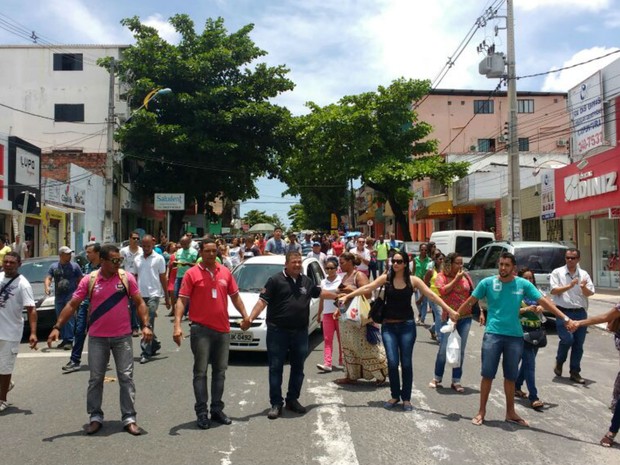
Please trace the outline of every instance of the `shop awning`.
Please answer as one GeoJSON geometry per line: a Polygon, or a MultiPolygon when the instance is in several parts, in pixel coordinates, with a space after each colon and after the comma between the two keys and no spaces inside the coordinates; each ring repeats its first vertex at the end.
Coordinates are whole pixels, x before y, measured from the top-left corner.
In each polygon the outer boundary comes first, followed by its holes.
{"type": "Polygon", "coordinates": [[[423,219],[431,219],[441,217],[448,217],[460,214],[472,214],[476,212],[476,206],[472,205],[454,206],[452,201],[446,201],[436,202],[428,206],[423,208],[416,212],[416,219],[420,220],[423,219]]]}

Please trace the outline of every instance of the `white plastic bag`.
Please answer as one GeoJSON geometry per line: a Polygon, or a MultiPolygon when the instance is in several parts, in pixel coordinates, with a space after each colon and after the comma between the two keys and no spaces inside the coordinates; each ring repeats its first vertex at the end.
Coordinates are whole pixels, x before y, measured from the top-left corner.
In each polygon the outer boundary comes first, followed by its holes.
{"type": "Polygon", "coordinates": [[[461,338],[457,331],[452,331],[448,337],[447,345],[446,350],[446,360],[448,365],[455,367],[460,366],[461,362],[461,338]]]}
{"type": "Polygon", "coordinates": [[[361,308],[362,302],[359,296],[355,296],[346,310],[345,315],[345,319],[351,321],[355,322],[357,325],[361,326],[361,308]]]}

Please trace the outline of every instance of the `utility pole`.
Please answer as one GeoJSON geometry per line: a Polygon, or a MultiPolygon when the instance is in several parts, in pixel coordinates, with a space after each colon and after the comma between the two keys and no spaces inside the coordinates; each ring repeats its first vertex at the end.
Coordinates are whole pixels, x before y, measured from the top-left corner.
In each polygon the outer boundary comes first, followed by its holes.
{"type": "Polygon", "coordinates": [[[115,121],[114,91],[115,83],[115,60],[113,57],[110,63],[108,115],[107,118],[107,144],[105,170],[105,210],[103,240],[105,242],[111,242],[115,241],[114,232],[113,209],[114,163],[114,141],[113,137],[114,133],[115,121]]]}
{"type": "Polygon", "coordinates": [[[514,32],[514,21],[513,0],[507,0],[507,66],[508,70],[507,81],[507,92],[509,108],[509,113],[508,117],[509,125],[508,171],[509,183],[509,203],[508,211],[509,215],[508,234],[510,240],[521,240],[521,225],[520,184],[520,167],[518,137],[517,126],[517,100],[516,77],[516,66],[514,32]]]}

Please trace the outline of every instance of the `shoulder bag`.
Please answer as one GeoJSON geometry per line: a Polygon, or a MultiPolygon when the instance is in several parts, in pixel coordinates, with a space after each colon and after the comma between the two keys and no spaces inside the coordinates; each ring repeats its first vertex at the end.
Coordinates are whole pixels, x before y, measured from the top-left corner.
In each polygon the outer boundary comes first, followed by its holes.
{"type": "Polygon", "coordinates": [[[371,305],[370,310],[368,316],[376,323],[380,324],[383,322],[384,318],[386,304],[385,285],[382,285],[378,293],[377,297],[371,305]],[[381,296],[383,292],[383,297],[381,296]]]}

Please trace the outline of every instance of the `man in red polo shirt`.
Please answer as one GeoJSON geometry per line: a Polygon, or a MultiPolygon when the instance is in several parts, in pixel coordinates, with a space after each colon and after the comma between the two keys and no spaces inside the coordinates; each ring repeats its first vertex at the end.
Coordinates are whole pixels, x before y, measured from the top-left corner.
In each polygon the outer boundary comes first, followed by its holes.
{"type": "Polygon", "coordinates": [[[194,355],[193,378],[193,385],[195,397],[195,410],[197,417],[197,426],[202,429],[208,429],[213,421],[227,425],[233,422],[224,412],[222,398],[229,354],[230,328],[228,313],[228,296],[245,321],[249,318],[239,294],[237,285],[230,271],[216,261],[217,247],[213,240],[204,240],[201,245],[201,263],[187,271],[182,282],[175,308],[175,316],[173,334],[173,339],[179,347],[183,338],[181,322],[185,307],[189,301],[193,302],[189,311],[189,318],[192,322],[190,333],[191,350],[194,355]],[[210,405],[211,419],[209,419],[207,407],[208,396],[207,383],[207,367],[210,362],[212,368],[211,395],[212,399],[210,405]]]}

